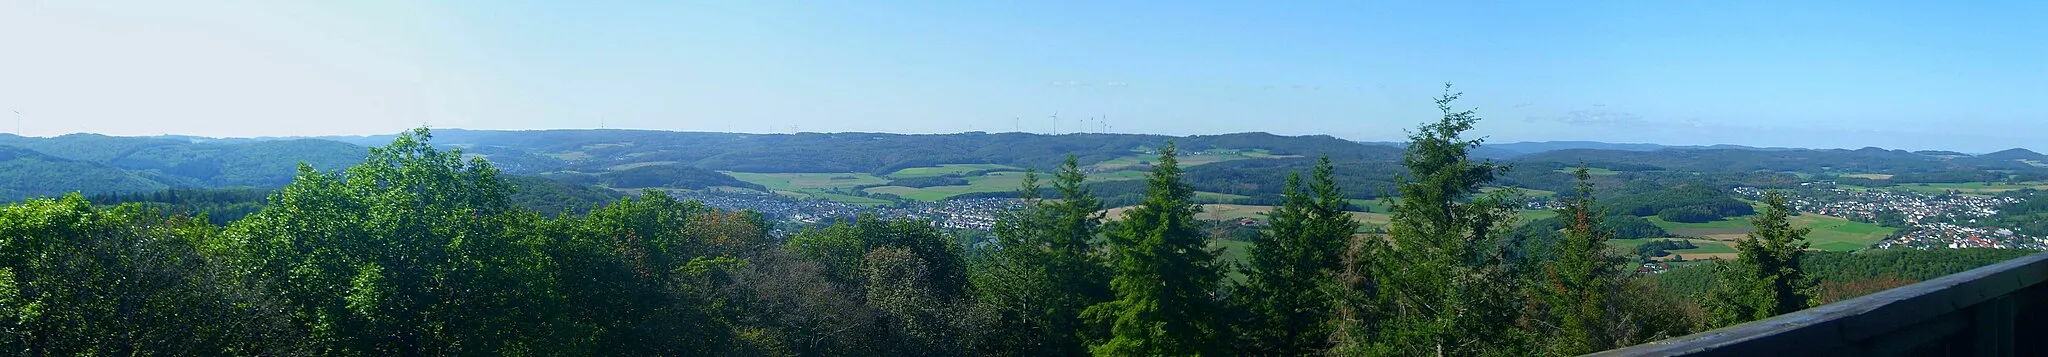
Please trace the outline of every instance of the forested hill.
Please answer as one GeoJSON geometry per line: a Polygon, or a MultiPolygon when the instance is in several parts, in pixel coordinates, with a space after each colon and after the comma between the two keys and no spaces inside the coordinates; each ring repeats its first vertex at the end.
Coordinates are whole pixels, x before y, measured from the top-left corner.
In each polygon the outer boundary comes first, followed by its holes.
{"type": "MultiPolygon", "coordinates": [[[[508,131],[445,129],[434,131],[435,142],[486,159],[509,174],[542,176],[579,184],[686,189],[709,187],[755,187],[718,171],[757,173],[866,173],[882,177],[898,170],[952,164],[985,164],[1049,170],[1070,153],[1099,172],[1142,169],[1149,151],[1171,140],[1190,153],[1224,155],[1226,160],[1189,166],[1189,180],[1201,191],[1276,200],[1286,173],[1306,169],[1316,156],[1329,155],[1338,165],[1339,178],[1358,199],[1376,196],[1391,186],[1403,148],[1398,145],[1353,142],[1328,136],[1285,136],[1263,133],[1182,136],[1088,133],[1055,135],[977,132],[946,134],[830,133],[763,134],[626,130],[564,130],[508,131]]],[[[168,188],[276,187],[290,181],[301,161],[326,172],[360,162],[368,146],[388,142],[393,136],[219,139],[183,136],[125,137],[85,134],[40,138],[0,135],[0,168],[0,198],[11,200],[76,191],[91,194],[151,192],[168,188]]],[[[1880,149],[1834,150],[1685,147],[1577,142],[1482,145],[1474,156],[1492,146],[1518,168],[1509,172],[1506,184],[1549,190],[1565,189],[1569,180],[1557,170],[1583,162],[1600,169],[1625,172],[1712,173],[1746,175],[1761,171],[1803,173],[1823,179],[1869,174],[1891,175],[1885,183],[2027,180],[2048,176],[2039,154],[2020,149],[1976,156],[1942,152],[1912,152],[1880,149]]]]}
{"type": "Polygon", "coordinates": [[[2020,154],[2009,154],[1975,156],[1933,155],[1944,152],[1920,153],[1871,147],[1853,150],[1837,149],[1756,150],[1742,149],[1664,149],[1649,151],[1586,149],[1557,150],[1517,157],[1513,161],[1575,164],[1583,161],[1591,166],[1623,171],[1644,171],[1667,170],[1705,172],[1735,172],[1774,171],[1818,174],[1851,173],[1904,174],[1957,171],[2001,170],[2022,173],[2040,173],[2048,171],[2036,163],[2014,158],[2020,154]]]}
{"type": "MultiPolygon", "coordinates": [[[[591,172],[618,165],[636,163],[671,163],[715,170],[753,172],[857,172],[886,173],[906,168],[952,164],[998,164],[1048,170],[1072,153],[1085,165],[1133,155],[1173,139],[1183,150],[1265,150],[1275,155],[1329,155],[1336,159],[1392,161],[1402,153],[1400,148],[1370,146],[1324,135],[1310,136],[1283,136],[1264,133],[1245,133],[1176,137],[1160,135],[1087,133],[1054,135],[1019,133],[898,134],[878,133],[827,133],[761,134],[627,130],[570,130],[502,131],[443,129],[434,132],[436,142],[463,148],[468,152],[485,155],[509,172],[524,173],[556,167],[567,170],[591,172]]],[[[323,138],[360,144],[389,142],[389,136],[323,138]]]]}
{"type": "Polygon", "coordinates": [[[367,152],[366,147],[334,141],[309,139],[229,142],[206,142],[144,137],[121,137],[92,134],[71,134],[48,138],[0,135],[0,197],[12,200],[26,197],[56,195],[69,192],[100,193],[126,193],[156,191],[169,187],[221,187],[242,186],[277,187],[290,182],[301,162],[322,170],[334,170],[360,162],[367,152]]]}

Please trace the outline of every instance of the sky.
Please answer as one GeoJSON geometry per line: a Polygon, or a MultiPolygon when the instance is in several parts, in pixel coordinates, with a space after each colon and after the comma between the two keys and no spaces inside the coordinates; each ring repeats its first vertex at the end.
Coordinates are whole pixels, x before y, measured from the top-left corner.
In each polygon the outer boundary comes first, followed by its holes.
{"type": "Polygon", "coordinates": [[[1493,142],[1566,140],[1834,148],[1878,147],[1986,152],[2015,147],[2048,148],[2048,2],[1732,1],[1397,2],[1359,1],[550,1],[192,1],[0,0],[0,106],[19,126],[0,121],[0,131],[41,137],[84,131],[111,135],[290,136],[389,134],[408,128],[531,129],[617,128],[746,132],[1110,132],[1185,135],[1257,131],[1375,141],[1402,141],[1408,129],[1441,116],[1432,100],[1450,83],[1464,96],[1454,104],[1484,117],[1474,134],[1493,142]]]}

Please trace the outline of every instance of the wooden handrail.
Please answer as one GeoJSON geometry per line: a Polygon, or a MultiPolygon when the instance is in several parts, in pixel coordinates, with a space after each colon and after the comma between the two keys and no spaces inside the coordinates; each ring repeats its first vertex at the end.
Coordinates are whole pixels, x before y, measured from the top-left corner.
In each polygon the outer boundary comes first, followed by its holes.
{"type": "Polygon", "coordinates": [[[2041,315],[2048,310],[2048,283],[2048,252],[2038,253],[1910,285],[1766,319],[1680,337],[1596,353],[1590,356],[1786,356],[1966,355],[1997,356],[2043,353],[2048,323],[2041,315]],[[2027,341],[2014,341],[2016,328],[2027,341]]]}

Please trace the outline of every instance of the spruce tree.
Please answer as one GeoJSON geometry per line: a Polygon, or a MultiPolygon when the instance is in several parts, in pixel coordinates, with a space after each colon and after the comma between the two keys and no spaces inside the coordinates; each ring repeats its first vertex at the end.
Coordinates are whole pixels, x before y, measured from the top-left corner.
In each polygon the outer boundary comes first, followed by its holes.
{"type": "Polygon", "coordinates": [[[1605,212],[1596,203],[1588,169],[1583,163],[1574,173],[1577,180],[1576,190],[1565,198],[1565,206],[1555,211],[1565,223],[1564,236],[1553,248],[1554,261],[1546,262],[1544,272],[1546,299],[1558,332],[1551,341],[1551,352],[1568,355],[1589,353],[1613,347],[1609,333],[1608,294],[1617,281],[1620,259],[1609,252],[1607,242],[1613,234],[1601,227],[1605,212]]]}
{"type": "Polygon", "coordinates": [[[1049,258],[1044,271],[1056,295],[1046,300],[1045,319],[1049,330],[1056,334],[1049,343],[1059,355],[1077,355],[1087,353],[1085,340],[1098,339],[1103,332],[1086,324],[1080,316],[1086,308],[1115,298],[1110,289],[1111,273],[1095,244],[1104,216],[1102,205],[1084,185],[1086,176],[1079,167],[1077,157],[1068,154],[1052,185],[1061,198],[1049,205],[1052,232],[1048,236],[1049,258]]]}
{"type": "Polygon", "coordinates": [[[1719,264],[1716,268],[1720,277],[1718,286],[1703,304],[1709,312],[1715,327],[1723,327],[1801,310],[1814,303],[1814,282],[1802,271],[1801,263],[1809,244],[1803,237],[1810,232],[1809,228],[1791,226],[1789,219],[1792,209],[1784,196],[1777,192],[1767,192],[1764,197],[1767,208],[1763,213],[1749,220],[1756,229],[1738,242],[1739,260],[1733,264],[1719,264]]]}
{"type": "Polygon", "coordinates": [[[1113,279],[1110,286],[1117,299],[1089,307],[1084,314],[1093,320],[1109,326],[1110,337],[1089,347],[1094,355],[1118,356],[1207,355],[1221,354],[1221,326],[1213,319],[1214,293],[1222,276],[1216,261],[1218,252],[1205,247],[1207,242],[1194,217],[1200,208],[1192,203],[1194,190],[1182,181],[1182,173],[1175,158],[1175,146],[1169,142],[1160,152],[1160,158],[1149,175],[1146,197],[1139,206],[1125,213],[1124,220],[1111,235],[1113,279]]]}
{"type": "Polygon", "coordinates": [[[1524,336],[1512,328],[1520,313],[1513,293],[1516,284],[1502,258],[1508,226],[1514,220],[1511,189],[1482,194],[1482,189],[1507,168],[1492,163],[1472,160],[1467,153],[1481,142],[1460,136],[1473,128],[1479,118],[1472,110],[1456,110],[1451,104],[1460,97],[1447,84],[1445,94],[1436,100],[1443,117],[1414,131],[1402,162],[1410,174],[1395,177],[1400,199],[1393,201],[1387,236],[1353,244],[1368,255],[1351,257],[1346,268],[1350,301],[1371,301],[1377,311],[1353,311],[1340,321],[1339,352],[1350,354],[1403,355],[1466,355],[1484,353],[1517,354],[1524,336]],[[1370,335],[1359,327],[1373,324],[1370,335]],[[1384,320],[1368,321],[1372,315],[1384,320]]]}
{"type": "Polygon", "coordinates": [[[1254,331],[1246,334],[1252,341],[1246,348],[1251,353],[1266,355],[1304,355],[1320,351],[1328,346],[1329,336],[1328,320],[1335,301],[1320,287],[1331,283],[1345,243],[1358,226],[1344,209],[1348,204],[1334,180],[1333,167],[1326,156],[1320,159],[1313,172],[1314,180],[1306,190],[1301,187],[1299,173],[1290,174],[1286,182],[1283,205],[1269,213],[1269,228],[1261,233],[1249,253],[1251,268],[1247,275],[1248,285],[1241,297],[1254,315],[1254,331]]]}
{"type": "Polygon", "coordinates": [[[996,247],[979,265],[975,281],[984,302],[998,307],[1015,328],[997,334],[1011,337],[995,341],[997,352],[1019,355],[1059,356],[1088,354],[1085,341],[1100,334],[1081,320],[1081,313],[1085,308],[1109,299],[1108,283],[1109,274],[1092,242],[1100,228],[1102,215],[1100,204],[1083,184],[1086,179],[1074,157],[1069,156],[1056,174],[1053,185],[1060,199],[1042,200],[1039,196],[1038,174],[1028,171],[1019,193],[1031,206],[1001,216],[994,228],[996,247]]]}

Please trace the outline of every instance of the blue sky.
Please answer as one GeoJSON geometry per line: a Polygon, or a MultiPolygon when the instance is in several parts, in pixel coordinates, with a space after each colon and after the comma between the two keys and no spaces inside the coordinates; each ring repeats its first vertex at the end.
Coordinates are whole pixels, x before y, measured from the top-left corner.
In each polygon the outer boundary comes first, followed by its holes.
{"type": "Polygon", "coordinates": [[[761,132],[815,131],[956,132],[972,130],[1048,132],[1099,131],[1187,134],[1263,131],[1284,134],[1327,134],[1357,140],[1399,140],[1405,129],[1436,117],[1430,98],[1452,81],[1484,118],[1478,133],[1497,141],[1565,140],[1818,147],[1941,149],[1983,152],[2013,147],[2048,148],[2048,2],[1705,1],[1497,2],[1327,2],[899,1],[445,2],[372,0],[337,2],[0,0],[0,109],[19,110],[22,131],[36,137],[81,132],[135,135],[279,136],[389,133],[421,125],[482,129],[611,128],[761,132]]]}

